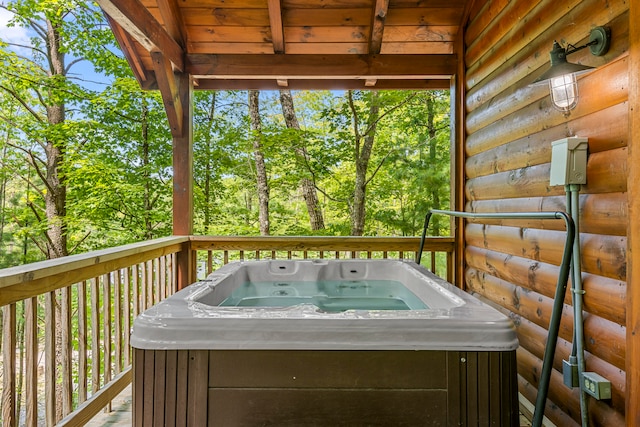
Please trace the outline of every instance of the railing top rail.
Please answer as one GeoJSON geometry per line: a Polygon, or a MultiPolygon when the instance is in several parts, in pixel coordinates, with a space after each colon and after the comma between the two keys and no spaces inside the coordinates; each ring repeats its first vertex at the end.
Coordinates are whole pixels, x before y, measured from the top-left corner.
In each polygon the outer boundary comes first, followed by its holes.
{"type": "Polygon", "coordinates": [[[167,255],[181,250],[182,244],[189,241],[189,236],[172,236],[144,242],[140,242],[114,248],[100,250],[3,269],[0,269],[0,306],[43,293],[83,280],[140,262],[150,259],[159,254],[167,255]],[[26,283],[30,284],[29,289],[23,289],[26,283]]]}
{"type": "MultiPolygon", "coordinates": [[[[419,251],[420,237],[380,237],[358,236],[230,236],[191,236],[191,247],[195,250],[249,250],[314,251],[419,251]]],[[[454,241],[454,237],[432,237],[424,243],[424,250],[449,250],[454,241]]]]}

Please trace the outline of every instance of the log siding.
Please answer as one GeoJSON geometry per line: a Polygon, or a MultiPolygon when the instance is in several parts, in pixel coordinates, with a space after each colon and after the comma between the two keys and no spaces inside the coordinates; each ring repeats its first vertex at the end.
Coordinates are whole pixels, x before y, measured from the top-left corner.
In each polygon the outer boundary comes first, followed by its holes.
{"type": "MultiPolygon", "coordinates": [[[[540,0],[527,2],[476,2],[471,10],[465,38],[466,88],[465,107],[465,210],[473,212],[497,212],[566,210],[564,188],[549,186],[551,142],[572,135],[589,137],[587,184],[580,189],[580,226],[584,290],[586,367],[612,381],[612,400],[599,401],[589,398],[590,425],[599,426],[621,425],[625,423],[626,355],[628,207],[627,186],[629,170],[629,2],[622,0],[567,0],[560,5],[554,0],[540,0]],[[589,30],[596,25],[610,26],[613,35],[610,51],[603,57],[592,56],[586,49],[570,56],[569,60],[598,68],[579,77],[580,100],[576,108],[566,115],[551,106],[547,87],[529,84],[550,66],[548,53],[554,40],[579,45],[588,41],[589,30]]],[[[467,221],[465,229],[465,285],[467,290],[502,310],[515,321],[521,346],[517,353],[520,391],[528,399],[534,398],[544,350],[555,283],[562,254],[563,231],[557,225],[536,221],[467,221]]],[[[565,301],[546,414],[557,426],[580,421],[579,392],[562,384],[562,360],[567,359],[571,351],[573,313],[569,291],[565,301]]]]}

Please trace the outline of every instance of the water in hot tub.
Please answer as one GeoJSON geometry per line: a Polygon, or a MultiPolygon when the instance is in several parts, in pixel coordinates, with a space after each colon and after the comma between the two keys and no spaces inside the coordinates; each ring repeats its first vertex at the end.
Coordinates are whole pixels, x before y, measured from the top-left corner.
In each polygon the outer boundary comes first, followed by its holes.
{"type": "Polygon", "coordinates": [[[321,311],[332,312],[339,312],[349,310],[411,310],[428,309],[427,305],[401,283],[396,281],[388,280],[358,280],[352,281],[329,280],[325,281],[289,281],[247,282],[238,287],[220,306],[255,307],[287,307],[302,304],[311,304],[317,306],[321,311]]]}

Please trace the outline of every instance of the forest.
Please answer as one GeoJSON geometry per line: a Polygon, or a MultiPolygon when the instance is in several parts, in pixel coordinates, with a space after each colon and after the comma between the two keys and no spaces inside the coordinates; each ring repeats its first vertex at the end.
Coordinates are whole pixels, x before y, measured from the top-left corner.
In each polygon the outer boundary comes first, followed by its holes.
{"type": "MultiPolygon", "coordinates": [[[[70,0],[18,0],[0,4],[0,268],[170,235],[172,231],[172,139],[159,92],[141,90],[114,40],[103,14],[95,4],[70,0]]],[[[194,233],[208,235],[249,235],[404,236],[420,234],[426,210],[450,206],[450,166],[449,91],[196,91],[194,97],[194,233]]],[[[448,223],[433,221],[431,235],[448,235],[448,223]]]]}

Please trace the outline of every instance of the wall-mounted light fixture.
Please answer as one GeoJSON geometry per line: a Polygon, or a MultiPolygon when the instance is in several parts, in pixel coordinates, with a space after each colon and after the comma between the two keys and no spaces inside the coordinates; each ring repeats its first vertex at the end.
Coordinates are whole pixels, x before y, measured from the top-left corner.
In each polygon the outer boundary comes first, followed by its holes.
{"type": "Polygon", "coordinates": [[[557,109],[566,112],[570,110],[576,106],[578,99],[578,89],[576,75],[583,72],[593,69],[594,67],[571,63],[567,62],[566,57],[571,54],[587,47],[588,47],[593,55],[598,56],[602,56],[607,53],[610,43],[610,29],[608,28],[599,26],[592,29],[590,35],[589,42],[582,46],[576,47],[570,44],[565,49],[556,41],[554,41],[553,48],[550,52],[551,68],[540,76],[533,84],[549,82],[550,93],[553,104],[557,109]]]}

